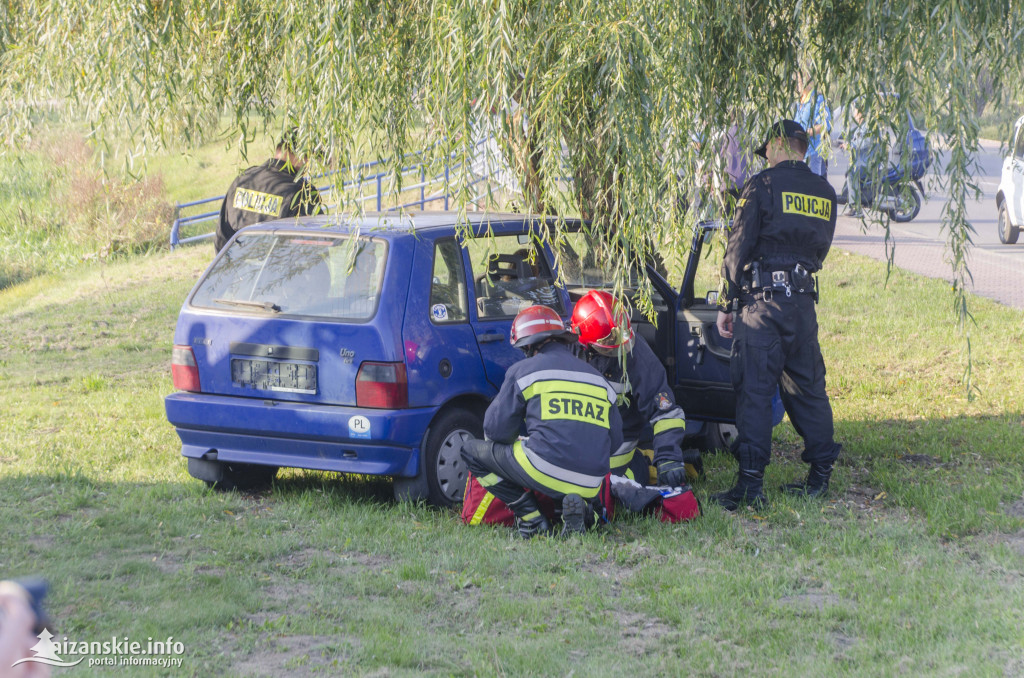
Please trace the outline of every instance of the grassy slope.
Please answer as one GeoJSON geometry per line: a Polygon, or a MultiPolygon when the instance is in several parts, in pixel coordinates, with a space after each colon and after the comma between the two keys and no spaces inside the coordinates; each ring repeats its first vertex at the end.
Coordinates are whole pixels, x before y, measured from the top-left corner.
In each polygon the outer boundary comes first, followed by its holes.
{"type": "MultiPolygon", "coordinates": [[[[816,503],[773,496],[773,507],[762,515],[729,516],[713,508],[697,523],[671,526],[633,517],[580,541],[512,542],[507,531],[462,527],[454,514],[390,502],[388,484],[292,470],[284,472],[273,491],[258,495],[218,494],[188,477],[160,398],[172,390],[166,363],[179,303],[210,256],[207,246],[35,280],[0,293],[0,512],[2,575],[44,574],[54,585],[48,603],[62,635],[78,641],[129,635],[134,639],[175,637],[187,647],[182,675],[278,675],[291,670],[359,675],[732,675],[746,670],[758,675],[1019,675],[1024,673],[1024,504],[1021,465],[1024,314],[976,299],[975,359],[982,396],[967,403],[957,381],[962,366],[941,283],[898,272],[883,290],[883,266],[837,252],[823,277],[822,334],[839,437],[846,445],[830,502],[816,503]]],[[[770,488],[803,472],[795,433],[787,423],[777,429],[776,457],[767,475],[770,488]]],[[[697,487],[701,496],[728,485],[733,467],[723,454],[709,459],[709,479],[697,487]]],[[[98,671],[79,665],[76,676],[98,671]]]]}

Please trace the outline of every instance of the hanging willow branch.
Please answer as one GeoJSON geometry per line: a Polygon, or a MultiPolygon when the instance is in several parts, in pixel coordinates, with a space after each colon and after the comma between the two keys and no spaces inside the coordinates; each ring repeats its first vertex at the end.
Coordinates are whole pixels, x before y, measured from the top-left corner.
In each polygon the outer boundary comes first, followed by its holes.
{"type": "Polygon", "coordinates": [[[966,212],[978,132],[976,113],[978,76],[994,77],[994,92],[1004,101],[1019,95],[1024,51],[1020,3],[996,0],[773,0],[308,0],[290,3],[268,0],[8,0],[0,10],[0,131],[11,142],[29,134],[44,108],[58,105],[65,118],[90,124],[99,139],[121,143],[128,159],[157,147],[187,147],[217,137],[249,141],[258,129],[274,133],[297,124],[300,146],[330,148],[323,163],[344,173],[359,160],[396,158],[421,149],[425,168],[456,167],[448,178],[463,210],[474,194],[470,164],[481,153],[475,139],[488,131],[522,193],[488,192],[488,207],[506,207],[510,198],[531,214],[581,215],[592,220],[613,252],[619,275],[657,249],[668,260],[681,255],[700,200],[723,179],[714,138],[733,123],[751,148],[772,120],[791,115],[797,73],[803,69],[836,106],[860,98],[870,129],[905,132],[907,106],[933,132],[934,142],[948,148],[947,187],[951,197],[943,216],[951,267],[956,321],[967,341],[971,324],[966,294],[971,227],[966,212]]]}

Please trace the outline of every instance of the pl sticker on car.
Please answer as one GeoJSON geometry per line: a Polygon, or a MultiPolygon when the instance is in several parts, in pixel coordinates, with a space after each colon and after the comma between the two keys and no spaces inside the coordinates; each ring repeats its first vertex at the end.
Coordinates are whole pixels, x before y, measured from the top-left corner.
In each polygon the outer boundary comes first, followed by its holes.
{"type": "Polygon", "coordinates": [[[446,305],[442,304],[436,304],[432,306],[431,313],[434,319],[439,321],[443,321],[448,319],[448,313],[446,305]]]}
{"type": "Polygon", "coordinates": [[[351,438],[364,439],[369,439],[371,436],[371,424],[367,417],[360,415],[355,415],[350,418],[348,422],[349,433],[351,438]]]}

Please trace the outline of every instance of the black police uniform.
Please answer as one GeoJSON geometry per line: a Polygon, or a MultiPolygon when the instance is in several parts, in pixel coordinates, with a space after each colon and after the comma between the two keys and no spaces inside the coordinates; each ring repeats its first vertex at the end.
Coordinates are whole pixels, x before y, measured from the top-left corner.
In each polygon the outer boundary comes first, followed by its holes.
{"type": "Polygon", "coordinates": [[[731,311],[737,298],[740,308],[734,329],[731,374],[736,394],[737,448],[741,479],[745,470],[756,475],[758,492],[771,449],[772,414],[770,401],[778,384],[786,411],[805,444],[802,460],[829,471],[841,448],[834,442],[833,416],[825,386],[825,368],[817,337],[815,272],[819,270],[831,246],[836,224],[836,197],[833,187],[801,161],[783,161],[753,177],[744,188],[729,238],[722,270],[726,285],[723,311],[731,311]]]}
{"type": "MultiPolygon", "coordinates": [[[[606,356],[589,349],[586,356],[588,363],[600,371],[616,391],[619,399],[619,412],[622,418],[623,444],[611,453],[611,473],[631,477],[646,485],[648,478],[642,474],[636,478],[637,470],[631,465],[635,449],[649,424],[653,430],[654,465],[669,461],[683,463],[682,445],[685,434],[685,413],[675,402],[674,394],[668,385],[665,369],[646,341],[636,337],[630,352],[626,355],[625,376],[619,356],[606,356]]],[[[646,460],[642,466],[646,471],[646,460]]]]}
{"type": "Polygon", "coordinates": [[[214,247],[218,253],[237,230],[257,223],[285,217],[317,214],[324,210],[318,192],[307,179],[297,177],[297,173],[285,160],[271,159],[262,165],[251,167],[234,180],[227,191],[221,209],[214,247]]]}
{"type": "Polygon", "coordinates": [[[484,431],[487,441],[467,441],[462,450],[463,458],[482,486],[511,507],[523,494],[526,487],[558,500],[568,494],[578,494],[587,501],[595,498],[609,469],[610,452],[621,444],[621,420],[615,404],[616,396],[610,385],[597,371],[573,355],[563,343],[552,341],[540,347],[536,354],[512,365],[507,372],[501,389],[484,414],[484,431]],[[524,423],[527,436],[524,440],[516,440],[524,423]]]}

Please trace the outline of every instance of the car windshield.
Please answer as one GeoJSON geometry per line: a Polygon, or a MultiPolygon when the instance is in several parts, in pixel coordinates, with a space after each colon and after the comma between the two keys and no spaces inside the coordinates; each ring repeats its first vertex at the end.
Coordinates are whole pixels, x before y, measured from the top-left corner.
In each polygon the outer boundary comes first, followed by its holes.
{"type": "Polygon", "coordinates": [[[240,235],[216,262],[199,285],[191,301],[192,307],[311,316],[351,320],[364,320],[374,317],[379,297],[387,251],[386,242],[369,238],[312,234],[253,233],[240,235]]]}

